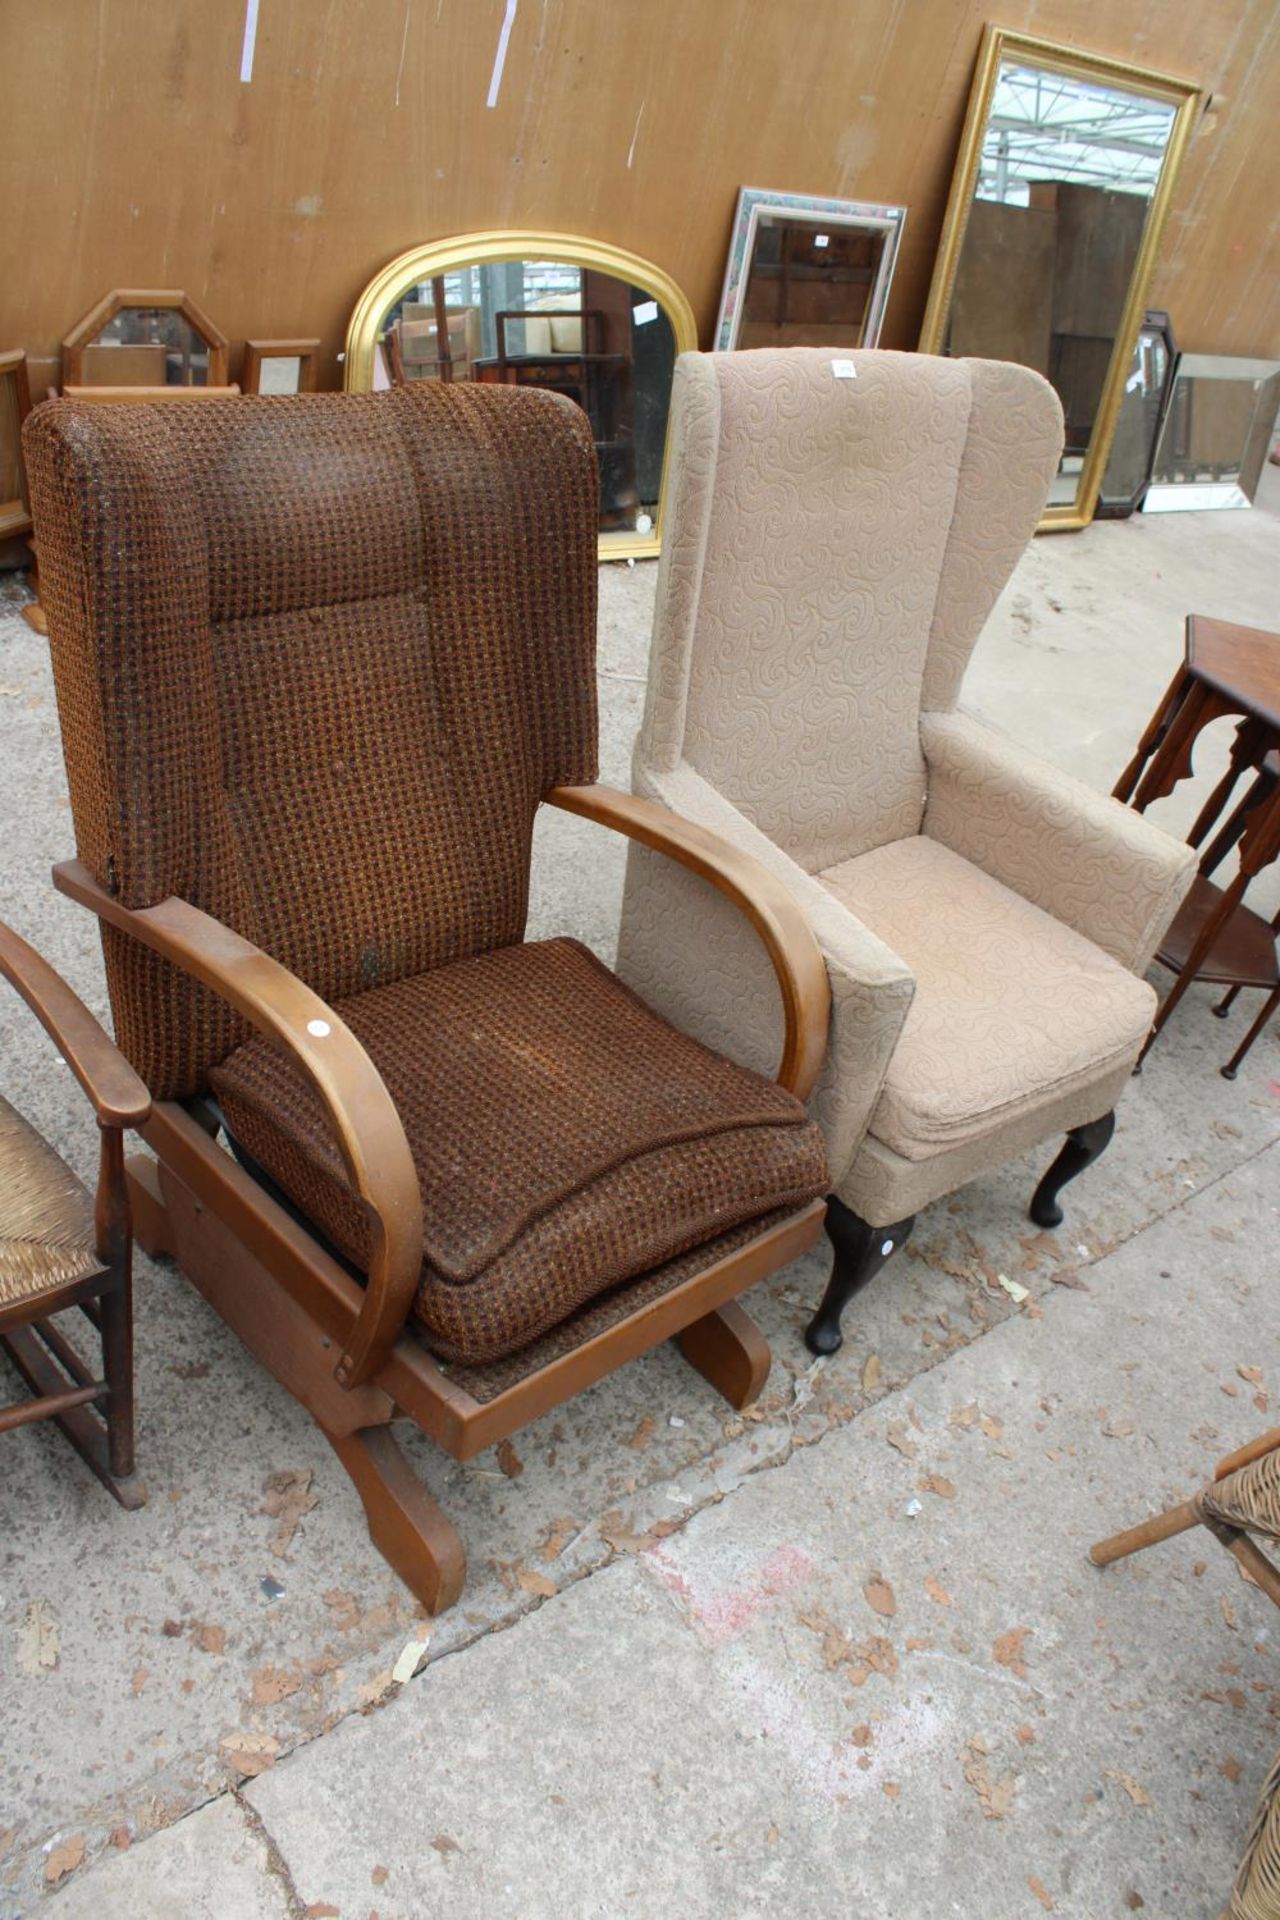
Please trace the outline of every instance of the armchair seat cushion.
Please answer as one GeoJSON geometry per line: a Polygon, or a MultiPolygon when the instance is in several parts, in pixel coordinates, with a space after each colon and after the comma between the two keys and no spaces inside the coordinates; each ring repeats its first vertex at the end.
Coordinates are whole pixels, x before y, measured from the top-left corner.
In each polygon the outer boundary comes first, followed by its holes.
{"type": "Polygon", "coordinates": [[[946,847],[923,835],[891,842],[819,874],[829,892],[900,956],[916,977],[916,990],[870,1121],[869,1132],[906,1159],[921,1160],[989,1134],[1106,1077],[1135,1059],[1149,1029],[1156,1003],[1153,990],[1086,939],[946,847]]]}
{"type": "MultiPolygon", "coordinates": [[[[578,943],[564,939],[503,947],[340,1001],[335,1009],[366,1048],[401,1115],[421,1185],[425,1219],[423,1269],[415,1313],[440,1356],[480,1364],[518,1350],[601,1293],[766,1214],[807,1203],[827,1190],[827,1170],[820,1132],[789,1092],[705,1048],[664,1022],[578,943]]],[[[316,1093],[287,1058],[262,1037],[253,1037],[213,1071],[211,1080],[234,1138],[346,1257],[363,1270],[369,1261],[369,1227],[316,1093]]]]}

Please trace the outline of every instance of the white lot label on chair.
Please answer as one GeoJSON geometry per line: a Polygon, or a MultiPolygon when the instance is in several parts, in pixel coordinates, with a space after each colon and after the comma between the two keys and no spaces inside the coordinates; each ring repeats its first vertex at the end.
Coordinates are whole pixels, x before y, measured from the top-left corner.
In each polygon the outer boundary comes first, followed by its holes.
{"type": "Polygon", "coordinates": [[[856,367],[852,360],[846,359],[835,359],[831,363],[832,376],[838,379],[856,379],[857,375],[856,367]]]}
{"type": "Polygon", "coordinates": [[[307,1032],[311,1035],[318,1038],[328,1037],[331,1031],[330,1023],[321,1019],[314,1019],[307,1022],[307,1032]]]}
{"type": "Polygon", "coordinates": [[[892,1239],[887,1239],[882,1243],[881,1250],[882,1257],[886,1258],[892,1253],[894,1246],[892,1239]]]}

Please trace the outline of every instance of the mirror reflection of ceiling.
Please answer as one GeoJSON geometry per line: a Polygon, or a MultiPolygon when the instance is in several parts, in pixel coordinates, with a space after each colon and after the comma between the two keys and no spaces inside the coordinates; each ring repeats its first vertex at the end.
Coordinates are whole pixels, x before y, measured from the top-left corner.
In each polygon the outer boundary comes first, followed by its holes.
{"type": "Polygon", "coordinates": [[[1005,63],[998,73],[980,161],[975,197],[1027,207],[1035,181],[1064,181],[1150,197],[1158,178],[1175,115],[1173,106],[1132,93],[1039,68],[1005,63]]]}
{"type": "Polygon", "coordinates": [[[648,291],[597,269],[543,257],[470,263],[409,285],[385,312],[378,329],[383,355],[382,379],[394,383],[426,379],[531,386],[562,393],[580,405],[590,421],[601,470],[600,532],[648,535],[657,521],[676,342],[670,317],[648,291]]]}

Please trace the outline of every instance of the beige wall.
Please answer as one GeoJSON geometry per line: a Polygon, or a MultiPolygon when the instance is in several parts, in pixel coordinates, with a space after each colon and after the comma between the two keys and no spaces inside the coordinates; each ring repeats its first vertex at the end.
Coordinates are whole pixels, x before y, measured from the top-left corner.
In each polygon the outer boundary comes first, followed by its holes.
{"type": "MultiPolygon", "coordinates": [[[[946,0],[519,0],[497,107],[485,107],[506,0],[262,0],[252,82],[239,81],[245,0],[32,0],[10,18],[5,122],[0,138],[5,270],[0,276],[0,346],[28,349],[37,393],[54,377],[57,341],[110,286],[184,286],[232,339],[319,334],[326,344],[322,384],[334,384],[347,314],[364,282],[398,250],[437,235],[503,225],[583,231],[652,257],[686,288],[706,340],[715,314],[735,195],[739,184],[906,203],[910,212],[883,344],[914,345],[987,4],[946,0]]],[[[1005,0],[1000,23],[1191,77],[1215,97],[1184,168],[1152,298],[1172,311],[1180,345],[1201,350],[1279,355],[1280,6],[1258,0],[1005,0]]]]}

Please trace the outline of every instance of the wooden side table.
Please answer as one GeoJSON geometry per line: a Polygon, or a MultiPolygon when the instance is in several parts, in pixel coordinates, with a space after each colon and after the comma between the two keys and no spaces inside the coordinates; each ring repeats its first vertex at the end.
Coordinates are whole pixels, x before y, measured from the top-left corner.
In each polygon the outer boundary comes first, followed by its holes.
{"type": "MultiPolygon", "coordinates": [[[[1280,742],[1280,635],[1194,615],[1187,619],[1185,659],[1143,734],[1135,754],[1114,789],[1114,796],[1141,812],[1191,774],[1195,743],[1206,725],[1226,715],[1239,717],[1228,770],[1212,791],[1187,837],[1198,848],[1222,817],[1242,776],[1255,775],[1248,791],[1210,843],[1188,895],[1155,956],[1178,977],[1156,1016],[1143,1056],[1197,976],[1232,988],[1220,1010],[1224,1013],[1240,987],[1254,987],[1274,996],[1280,985],[1276,930],[1244,904],[1249,882],[1280,855],[1280,780],[1272,770],[1280,742]],[[1238,848],[1238,873],[1228,886],[1220,889],[1210,877],[1232,847],[1238,848]]],[[[1278,1002],[1271,997],[1226,1071],[1231,1078],[1278,1002]]]]}

